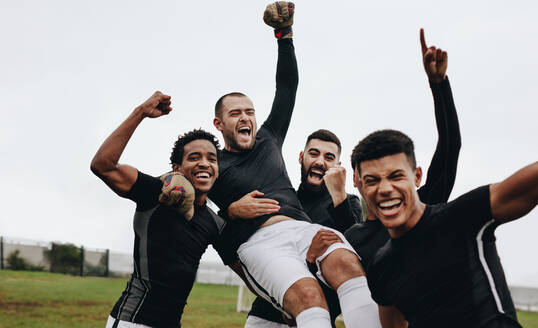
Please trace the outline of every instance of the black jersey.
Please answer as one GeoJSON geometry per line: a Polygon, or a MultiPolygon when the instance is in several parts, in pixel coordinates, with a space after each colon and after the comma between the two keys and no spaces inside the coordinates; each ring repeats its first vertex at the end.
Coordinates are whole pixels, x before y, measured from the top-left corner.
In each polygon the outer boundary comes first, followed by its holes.
{"type": "MultiPolygon", "coordinates": [[[[278,40],[278,58],[276,80],[276,92],[270,115],[259,130],[253,148],[247,151],[237,152],[222,151],[219,161],[219,176],[209,195],[211,200],[225,213],[229,205],[254,190],[258,190],[264,193],[264,197],[274,199],[279,202],[280,208],[278,212],[246,220],[229,220],[226,228],[223,232],[223,245],[228,245],[230,254],[235,253],[239,246],[244,242],[266,221],[271,217],[277,215],[284,215],[297,220],[311,221],[302,209],[294,189],[289,179],[282,155],[282,147],[289,125],[295,101],[295,97],[298,81],[297,65],[292,40],[288,39],[278,40]]],[[[228,257],[223,255],[223,260],[228,257]]]]}
{"type": "Polygon", "coordinates": [[[491,216],[489,185],[476,189],[446,204],[427,206],[419,222],[402,237],[388,241],[379,251],[369,267],[369,284],[373,299],[379,304],[385,306],[394,306],[400,310],[411,327],[489,327],[502,321],[501,327],[520,327],[516,320],[516,314],[496,249],[494,232],[498,224],[491,216]]]}
{"type": "MultiPolygon", "coordinates": [[[[334,208],[332,197],[325,186],[319,191],[314,192],[308,190],[301,184],[297,190],[297,194],[303,208],[312,221],[312,222],[335,229],[343,233],[346,230],[352,225],[360,221],[362,216],[362,210],[359,198],[355,195],[347,194],[347,198],[340,204],[334,208]]],[[[270,321],[285,324],[282,318],[282,313],[261,297],[257,297],[253,303],[249,315],[255,316],[270,321]]],[[[338,297],[335,291],[324,284],[320,283],[329,307],[331,317],[331,321],[334,327],[334,321],[341,312],[338,297]]]]}
{"type": "Polygon", "coordinates": [[[356,195],[348,194],[345,200],[336,207],[334,207],[333,200],[324,183],[320,191],[310,191],[301,184],[297,191],[300,203],[304,210],[314,223],[329,227],[344,233],[350,227],[354,224],[361,222],[362,216],[362,210],[360,200],[356,195]]]}
{"type": "MultiPolygon", "coordinates": [[[[421,186],[417,191],[421,201],[426,204],[435,204],[447,202],[455,182],[458,158],[461,145],[461,138],[459,128],[459,124],[448,77],[444,81],[437,83],[430,83],[434,101],[436,123],[438,134],[438,143],[427,173],[425,185],[421,186]]],[[[361,263],[366,270],[369,263],[376,253],[390,238],[389,233],[379,220],[366,220],[365,222],[352,226],[345,234],[346,238],[361,257],[361,263]]]]}
{"type": "Polygon", "coordinates": [[[186,301],[194,283],[199,262],[208,245],[216,239],[225,222],[204,206],[195,206],[194,217],[189,221],[170,208],[159,203],[158,198],[162,188],[161,180],[139,172],[137,180],[126,197],[136,202],[137,206],[134,221],[135,240],[134,245],[134,272],[124,291],[111,312],[111,316],[117,319],[157,327],[178,327],[186,301]]]}

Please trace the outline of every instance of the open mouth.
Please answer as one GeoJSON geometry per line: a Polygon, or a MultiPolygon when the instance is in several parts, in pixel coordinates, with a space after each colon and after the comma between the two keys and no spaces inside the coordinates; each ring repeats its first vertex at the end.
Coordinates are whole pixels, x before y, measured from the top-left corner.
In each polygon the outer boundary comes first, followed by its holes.
{"type": "Polygon", "coordinates": [[[247,126],[243,127],[242,127],[238,129],[239,136],[240,135],[249,137],[251,134],[251,128],[247,126]]]}
{"type": "Polygon", "coordinates": [[[378,206],[385,215],[392,215],[396,213],[399,209],[403,203],[401,199],[391,199],[389,200],[377,203],[378,206]]]}
{"type": "Polygon", "coordinates": [[[205,171],[201,171],[194,174],[195,180],[199,182],[207,182],[211,179],[212,175],[210,172],[205,171]]]}
{"type": "Polygon", "coordinates": [[[326,172],[322,169],[318,168],[311,168],[308,175],[311,179],[316,180],[322,180],[325,173],[326,172]]]}

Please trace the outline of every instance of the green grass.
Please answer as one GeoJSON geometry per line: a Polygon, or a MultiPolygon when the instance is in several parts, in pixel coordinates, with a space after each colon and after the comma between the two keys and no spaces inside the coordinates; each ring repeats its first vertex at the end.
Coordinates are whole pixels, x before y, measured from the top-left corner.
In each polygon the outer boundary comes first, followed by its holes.
{"type": "MultiPolygon", "coordinates": [[[[125,287],[126,278],[77,277],[59,274],[0,270],[0,328],[20,327],[63,328],[104,327],[109,313],[113,305],[125,287]]],[[[235,312],[237,292],[237,287],[219,285],[195,284],[188,301],[182,320],[183,327],[206,328],[226,328],[243,327],[247,314],[235,312]]],[[[538,313],[524,312],[518,312],[518,317],[523,327],[530,328],[538,328],[538,313]]],[[[344,327],[340,322],[337,327],[344,327]]]]}

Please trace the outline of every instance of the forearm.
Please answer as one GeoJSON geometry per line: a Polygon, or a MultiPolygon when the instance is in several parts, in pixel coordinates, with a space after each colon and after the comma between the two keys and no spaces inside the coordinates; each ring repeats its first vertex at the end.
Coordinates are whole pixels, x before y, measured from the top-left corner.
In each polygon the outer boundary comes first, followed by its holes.
{"type": "Polygon", "coordinates": [[[298,73],[297,64],[292,39],[278,40],[278,57],[276,77],[276,90],[271,111],[266,123],[281,140],[283,142],[289,126],[294,106],[298,83],[298,73]]]}
{"type": "Polygon", "coordinates": [[[530,212],[534,208],[538,205],[538,161],[521,169],[500,183],[490,185],[490,196],[491,210],[493,218],[502,222],[508,222],[519,218],[530,212]]]}
{"type": "MultiPolygon", "coordinates": [[[[339,231],[343,233],[350,227],[354,224],[360,222],[361,213],[355,213],[352,208],[351,203],[353,200],[348,196],[342,203],[335,207],[331,205],[329,205],[328,211],[331,217],[336,224],[335,228],[339,231]]],[[[359,212],[360,210],[360,204],[359,206],[359,212]]]]}
{"type": "Polygon", "coordinates": [[[107,172],[116,169],[118,164],[119,159],[128,142],[136,129],[143,119],[144,117],[142,111],[138,106],[125,121],[106,139],[94,156],[91,165],[91,170],[100,177],[107,172]]]}
{"type": "Polygon", "coordinates": [[[421,194],[421,200],[426,203],[433,204],[447,201],[454,185],[456,175],[458,158],[461,145],[461,138],[459,128],[459,124],[448,78],[444,78],[446,79],[439,83],[430,82],[430,86],[434,100],[436,125],[438,133],[438,141],[427,175],[426,183],[421,194]]]}

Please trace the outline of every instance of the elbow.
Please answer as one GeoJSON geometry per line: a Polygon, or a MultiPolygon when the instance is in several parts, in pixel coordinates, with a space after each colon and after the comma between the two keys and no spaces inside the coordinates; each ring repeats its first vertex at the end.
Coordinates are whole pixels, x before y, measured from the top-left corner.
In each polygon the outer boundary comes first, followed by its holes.
{"type": "Polygon", "coordinates": [[[104,176],[104,175],[107,170],[106,169],[107,166],[102,159],[101,159],[97,156],[95,156],[92,160],[90,165],[90,169],[96,176],[100,177],[100,178],[104,176]]]}

